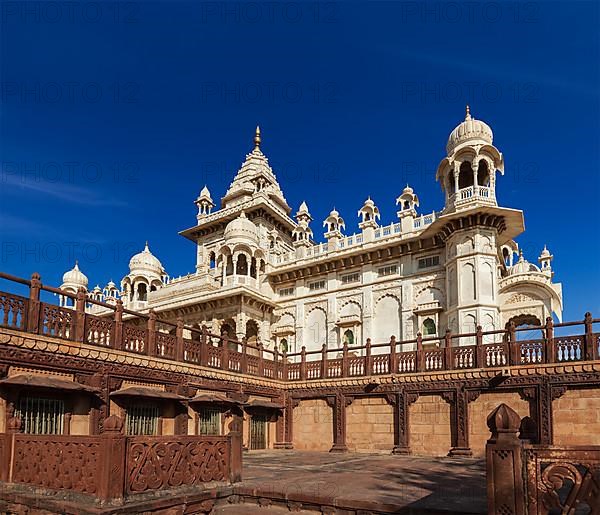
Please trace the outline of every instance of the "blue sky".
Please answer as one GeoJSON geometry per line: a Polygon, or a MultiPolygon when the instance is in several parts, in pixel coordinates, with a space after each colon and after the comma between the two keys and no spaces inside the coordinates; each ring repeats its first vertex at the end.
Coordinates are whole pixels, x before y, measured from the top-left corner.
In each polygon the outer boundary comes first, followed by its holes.
{"type": "Polygon", "coordinates": [[[443,208],[443,196],[434,172],[444,154],[448,133],[462,120],[467,102],[474,116],[492,125],[495,144],[505,156],[506,174],[498,179],[497,196],[501,205],[525,210],[526,231],[518,240],[530,261],[535,261],[545,243],[553,253],[556,278],[564,284],[565,319],[581,318],[585,310],[600,314],[600,278],[598,204],[600,189],[600,75],[599,8],[596,2],[342,3],[131,3],[5,2],[1,5],[1,46],[0,191],[1,269],[24,277],[38,270],[44,282],[56,285],[76,258],[93,285],[122,278],[130,256],[143,248],[145,239],[173,277],[195,270],[195,247],[176,232],[195,224],[195,197],[206,182],[215,199],[220,199],[251,146],[255,125],[261,124],[264,149],[294,210],[305,199],[315,219],[312,230],[322,239],[321,222],[334,205],[346,220],[348,234],[358,230],[356,212],[369,194],[376,201],[386,225],[395,219],[395,199],[408,181],[421,198],[421,213],[443,208]]]}

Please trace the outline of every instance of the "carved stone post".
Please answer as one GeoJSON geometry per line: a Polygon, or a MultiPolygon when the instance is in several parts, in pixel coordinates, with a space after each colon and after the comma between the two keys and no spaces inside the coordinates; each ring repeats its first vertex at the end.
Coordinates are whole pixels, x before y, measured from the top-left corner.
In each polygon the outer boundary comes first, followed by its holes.
{"type": "Polygon", "coordinates": [[[175,356],[176,361],[184,361],[185,356],[184,349],[183,333],[184,327],[184,322],[182,317],[177,317],[176,324],[177,322],[176,331],[176,337],[175,356]]]}
{"type": "Polygon", "coordinates": [[[333,445],[329,452],[345,452],[348,450],[346,444],[346,407],[352,403],[353,399],[352,397],[348,397],[341,393],[339,393],[334,396],[327,397],[326,401],[333,411],[333,445]]]}
{"type": "Polygon", "coordinates": [[[476,329],[476,344],[475,361],[476,359],[475,366],[477,368],[484,368],[486,365],[485,360],[485,356],[483,346],[483,335],[482,328],[479,324],[476,329]]]}
{"type": "Polygon", "coordinates": [[[285,380],[286,382],[288,379],[288,364],[287,351],[284,350],[281,357],[281,371],[282,369],[281,379],[285,380]]]}
{"type": "MultiPolygon", "coordinates": [[[[258,345],[258,371],[257,373],[259,377],[263,377],[264,375],[264,361],[263,344],[259,340],[258,345]]],[[[277,372],[276,370],[274,371],[276,379],[278,376],[277,377],[277,372]]],[[[275,366],[276,368],[276,363],[275,366]]]]}
{"type": "Polygon", "coordinates": [[[156,321],[157,317],[154,310],[150,310],[147,325],[147,337],[146,341],[147,347],[146,352],[148,356],[156,356],[156,321]]]}
{"type": "Polygon", "coordinates": [[[74,341],[82,343],[85,338],[85,308],[86,294],[84,289],[81,286],[77,291],[75,303],[74,329],[71,333],[73,336],[74,341]]]}
{"type": "Polygon", "coordinates": [[[123,323],[122,319],[123,315],[123,303],[121,299],[117,299],[116,304],[114,315],[115,328],[114,329],[114,340],[112,343],[114,348],[121,350],[123,347],[123,323]]]}
{"type": "Polygon", "coordinates": [[[422,336],[421,332],[417,332],[417,341],[416,343],[417,347],[417,351],[415,367],[417,372],[425,371],[425,355],[423,351],[422,336]]]}
{"type": "Polygon", "coordinates": [[[221,370],[229,370],[229,340],[227,336],[227,331],[225,331],[222,336],[221,357],[221,370]]]}
{"type": "Polygon", "coordinates": [[[230,457],[229,461],[230,471],[230,481],[234,483],[242,481],[242,418],[238,413],[234,412],[232,416],[232,420],[229,425],[229,431],[228,435],[230,440],[230,457]]]}
{"type": "Polygon", "coordinates": [[[520,364],[520,351],[516,337],[516,330],[514,322],[510,321],[507,328],[508,340],[510,352],[510,365],[516,365],[520,364]]]}
{"type": "Polygon", "coordinates": [[[592,316],[590,312],[585,313],[584,323],[585,327],[584,354],[583,359],[588,360],[596,360],[599,358],[598,353],[598,345],[594,341],[593,327],[592,320],[592,316]]]}
{"type": "Polygon", "coordinates": [[[206,366],[208,362],[208,330],[207,326],[203,324],[202,327],[202,332],[200,344],[200,365],[206,366]]]}
{"type": "Polygon", "coordinates": [[[247,372],[247,338],[244,336],[242,339],[242,354],[240,360],[241,364],[240,362],[241,373],[246,374],[247,372]]]}
{"type": "Polygon", "coordinates": [[[348,342],[344,341],[343,345],[342,354],[342,377],[348,377],[349,375],[348,349],[348,342]]]}
{"type": "Polygon", "coordinates": [[[486,465],[488,513],[494,515],[509,513],[516,515],[526,515],[526,505],[523,474],[523,457],[522,442],[517,435],[520,425],[520,419],[517,413],[505,404],[501,404],[487,417],[487,424],[492,434],[486,445],[486,465]]]}
{"type": "Polygon", "coordinates": [[[98,497],[103,501],[119,499],[124,498],[125,484],[126,437],[123,434],[123,420],[113,414],[104,421],[104,432],[101,436],[101,451],[99,468],[98,487],[98,497]]]}
{"type": "Polygon", "coordinates": [[[306,350],[305,346],[302,346],[301,351],[300,375],[300,380],[306,380],[307,376],[306,357],[306,350]]]}
{"type": "Polygon", "coordinates": [[[401,455],[410,455],[409,417],[410,404],[414,403],[418,397],[418,392],[408,392],[401,390],[400,392],[393,394],[387,396],[388,403],[392,405],[394,412],[394,446],[392,450],[392,454],[401,455]]]}
{"type": "Polygon", "coordinates": [[[40,292],[42,284],[40,279],[40,275],[36,272],[34,272],[31,277],[29,299],[29,307],[27,317],[27,332],[38,334],[40,326],[40,312],[41,308],[40,297],[40,292]]]}
{"type": "Polygon", "coordinates": [[[468,396],[467,391],[462,388],[457,388],[456,390],[448,392],[443,392],[442,397],[451,405],[451,422],[452,446],[448,454],[450,456],[471,456],[472,452],[469,446],[468,417],[468,396]]]}
{"type": "Polygon", "coordinates": [[[545,327],[545,340],[544,338],[545,345],[545,349],[546,363],[556,363],[556,355],[554,341],[554,331],[553,322],[551,317],[547,317],[545,327]]]}
{"type": "Polygon", "coordinates": [[[452,358],[452,343],[451,332],[448,327],[445,332],[444,339],[444,370],[450,370],[454,368],[454,364],[452,358]]]}
{"type": "Polygon", "coordinates": [[[372,375],[373,366],[373,362],[371,352],[371,339],[367,338],[366,342],[365,359],[365,375],[368,376],[372,375]]]}
{"type": "Polygon", "coordinates": [[[327,373],[328,368],[327,357],[327,345],[323,343],[322,347],[322,351],[321,370],[321,379],[323,379],[327,378],[328,374],[327,373]]]}
{"type": "Polygon", "coordinates": [[[0,438],[3,438],[3,450],[0,456],[0,481],[5,482],[12,482],[13,455],[15,434],[17,434],[21,432],[22,423],[20,418],[16,417],[11,417],[7,419],[6,428],[6,434],[0,434],[0,438]]]}
{"type": "Polygon", "coordinates": [[[390,342],[389,367],[389,373],[392,374],[397,373],[398,369],[397,361],[396,348],[396,337],[391,335],[390,342]]]}

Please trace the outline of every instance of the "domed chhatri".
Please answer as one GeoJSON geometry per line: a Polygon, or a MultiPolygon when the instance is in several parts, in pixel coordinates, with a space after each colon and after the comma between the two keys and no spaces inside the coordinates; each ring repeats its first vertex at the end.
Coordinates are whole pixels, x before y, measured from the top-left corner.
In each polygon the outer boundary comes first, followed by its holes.
{"type": "Polygon", "coordinates": [[[71,286],[75,288],[80,287],[87,288],[88,284],[88,280],[87,276],[80,271],[77,260],[74,267],[63,275],[63,284],[66,286],[71,286]]]}
{"type": "Polygon", "coordinates": [[[450,134],[446,147],[448,155],[452,154],[460,146],[466,143],[470,143],[493,144],[493,132],[489,125],[482,121],[476,119],[471,116],[469,107],[467,104],[465,120],[458,125],[450,134]]]}
{"type": "Polygon", "coordinates": [[[149,250],[148,242],[146,242],[144,250],[140,253],[136,254],[130,259],[129,264],[130,273],[141,272],[152,272],[159,276],[164,275],[165,271],[160,261],[149,250]]]}
{"type": "Polygon", "coordinates": [[[239,216],[227,224],[224,233],[225,241],[234,240],[248,240],[257,245],[259,237],[257,228],[255,224],[247,218],[245,212],[242,210],[239,216]]]}

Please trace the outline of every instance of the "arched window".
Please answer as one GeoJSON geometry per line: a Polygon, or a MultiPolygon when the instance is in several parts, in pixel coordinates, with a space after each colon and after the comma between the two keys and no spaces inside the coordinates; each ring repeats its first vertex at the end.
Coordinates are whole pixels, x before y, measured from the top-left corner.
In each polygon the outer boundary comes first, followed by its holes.
{"type": "Polygon", "coordinates": [[[248,275],[248,262],[245,254],[239,254],[237,259],[236,274],[239,275],[248,275]]]}
{"type": "Polygon", "coordinates": [[[352,330],[351,329],[347,329],[344,333],[344,343],[346,343],[349,345],[353,345],[355,340],[354,339],[354,335],[352,330]]]}
{"type": "Polygon", "coordinates": [[[215,269],[216,265],[216,256],[214,252],[211,252],[209,256],[209,268],[211,269],[215,269]]]}
{"type": "Polygon", "coordinates": [[[435,321],[430,318],[428,318],[424,320],[423,325],[423,334],[424,336],[429,335],[436,335],[437,331],[435,321]]]}
{"type": "Polygon", "coordinates": [[[288,342],[286,338],[282,338],[280,341],[280,346],[279,344],[280,350],[280,352],[285,352],[287,353],[289,349],[288,346],[288,342]]]}
{"type": "Polygon", "coordinates": [[[460,167],[459,180],[459,189],[462,189],[470,187],[474,185],[474,173],[471,166],[471,163],[467,162],[463,162],[460,167]]]}
{"type": "Polygon", "coordinates": [[[447,177],[447,190],[449,195],[453,195],[455,192],[455,182],[454,175],[453,171],[450,171],[447,177]]]}
{"type": "Polygon", "coordinates": [[[478,185],[482,186],[489,187],[490,183],[490,176],[487,162],[484,160],[480,160],[478,166],[477,179],[478,185]]]}
{"type": "Polygon", "coordinates": [[[405,210],[410,208],[410,204],[408,200],[406,200],[404,201],[404,205],[403,207],[405,210]]]}
{"type": "Polygon", "coordinates": [[[145,283],[138,283],[137,294],[137,299],[140,301],[146,301],[147,299],[147,287],[145,283]]]}

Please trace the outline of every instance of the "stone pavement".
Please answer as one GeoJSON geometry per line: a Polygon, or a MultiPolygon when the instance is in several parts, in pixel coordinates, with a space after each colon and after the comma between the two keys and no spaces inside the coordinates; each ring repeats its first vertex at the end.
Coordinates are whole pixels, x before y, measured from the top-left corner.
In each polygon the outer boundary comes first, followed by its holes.
{"type": "MultiPolygon", "coordinates": [[[[261,504],[260,512],[265,514],[286,502],[298,509],[320,506],[333,506],[342,511],[366,510],[378,513],[485,514],[487,510],[486,499],[485,463],[482,459],[460,458],[439,458],[347,453],[331,453],[280,450],[276,451],[255,451],[244,454],[243,482],[235,486],[235,492],[248,501],[261,504]]],[[[241,513],[242,505],[232,505],[222,513],[241,513]]]]}

